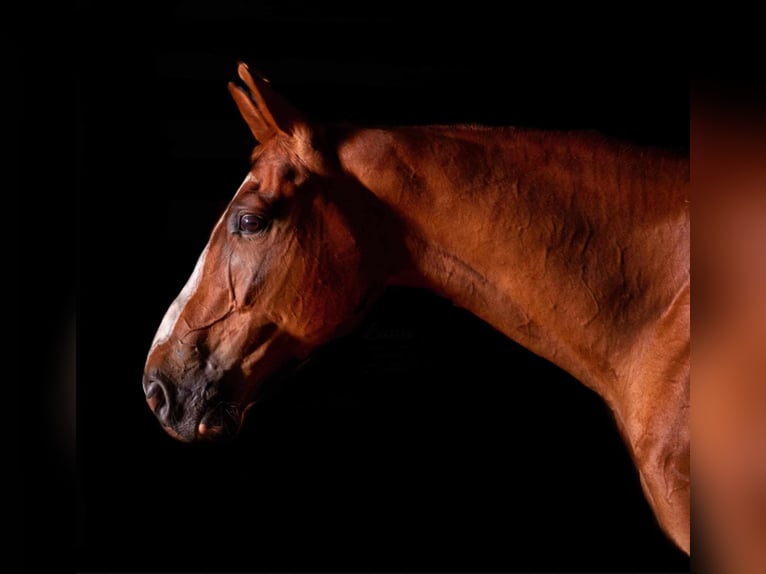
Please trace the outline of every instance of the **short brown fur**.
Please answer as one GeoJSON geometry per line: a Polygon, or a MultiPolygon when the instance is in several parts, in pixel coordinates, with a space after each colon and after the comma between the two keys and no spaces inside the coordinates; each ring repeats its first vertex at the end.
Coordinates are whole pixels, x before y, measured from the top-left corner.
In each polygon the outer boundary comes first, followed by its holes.
{"type": "Polygon", "coordinates": [[[689,480],[689,158],[616,142],[596,134],[462,126],[379,128],[311,125],[264,81],[241,64],[238,72],[246,87],[229,86],[239,110],[259,143],[252,168],[213,232],[198,274],[168,314],[147,358],[145,382],[148,400],[167,430],[181,440],[202,440],[223,434],[222,404],[238,425],[264,382],[335,337],[354,328],[376,297],[390,284],[425,287],[461,305],[525,347],[560,366],[602,396],[613,411],[660,525],[682,550],[690,553],[689,480]],[[261,218],[265,229],[250,233],[247,226],[261,218]]]}

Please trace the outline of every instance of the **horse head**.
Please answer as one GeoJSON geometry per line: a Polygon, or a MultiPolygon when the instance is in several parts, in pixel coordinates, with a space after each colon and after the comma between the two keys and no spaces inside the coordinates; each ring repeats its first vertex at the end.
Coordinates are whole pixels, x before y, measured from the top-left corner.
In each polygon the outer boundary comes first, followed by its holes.
{"type": "Polygon", "coordinates": [[[185,442],[230,437],[237,433],[247,410],[260,395],[264,382],[306,359],[316,349],[354,327],[383,288],[389,251],[378,237],[382,224],[368,204],[372,199],[355,179],[343,175],[323,127],[313,125],[273,89],[268,82],[240,63],[238,71],[242,84],[231,82],[228,88],[256,141],[249,171],[218,221],[186,285],[168,309],[150,347],[142,380],[148,404],[168,433],[185,442]]]}

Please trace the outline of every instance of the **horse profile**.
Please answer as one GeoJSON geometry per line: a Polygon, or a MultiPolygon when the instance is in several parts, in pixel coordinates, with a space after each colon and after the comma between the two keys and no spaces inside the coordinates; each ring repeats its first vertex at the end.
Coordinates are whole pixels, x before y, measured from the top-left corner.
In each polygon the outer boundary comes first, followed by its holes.
{"type": "Polygon", "coordinates": [[[257,401],[264,385],[330,341],[353,330],[388,285],[423,287],[453,301],[528,349],[559,366],[600,395],[610,407],[638,472],[648,501],[665,533],[685,552],[690,553],[689,329],[690,325],[689,218],[689,157],[612,140],[595,133],[469,126],[371,127],[310,123],[260,76],[240,63],[239,82],[228,87],[256,142],[248,174],[217,222],[190,278],[163,318],[148,353],[143,380],[147,402],[166,431],[181,441],[204,441],[236,436],[249,407],[257,401]]]}

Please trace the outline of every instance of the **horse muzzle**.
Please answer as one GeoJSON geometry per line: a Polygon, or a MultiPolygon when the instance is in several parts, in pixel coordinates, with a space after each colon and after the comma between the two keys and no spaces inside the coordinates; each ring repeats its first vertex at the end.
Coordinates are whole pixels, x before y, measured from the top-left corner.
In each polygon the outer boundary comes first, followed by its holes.
{"type": "Polygon", "coordinates": [[[242,410],[236,402],[227,399],[220,389],[221,385],[201,380],[190,384],[179,385],[173,383],[166,377],[155,370],[144,375],[143,386],[147,403],[164,430],[174,438],[183,442],[217,441],[230,439],[237,435],[241,426],[242,410]]]}

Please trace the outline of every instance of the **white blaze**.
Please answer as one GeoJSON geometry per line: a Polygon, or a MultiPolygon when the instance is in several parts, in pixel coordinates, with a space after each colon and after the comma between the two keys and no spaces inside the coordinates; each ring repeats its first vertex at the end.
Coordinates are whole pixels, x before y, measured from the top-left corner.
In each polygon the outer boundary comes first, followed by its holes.
{"type": "Polygon", "coordinates": [[[182,311],[188,301],[195,293],[199,285],[209,246],[208,244],[201,254],[188,281],[170,306],[162,320],[151,346],[149,353],[158,345],[168,340],[174,329],[182,311]]]}
{"type": "MultiPolygon", "coordinates": [[[[199,285],[209,247],[208,243],[201,254],[189,279],[164,316],[156,333],[149,351],[149,356],[154,348],[168,340],[174,329],[182,311],[188,301],[195,293],[199,285]]],[[[211,238],[225,218],[227,210],[226,209],[219,219],[214,228],[211,234],[211,238]]],[[[253,177],[249,173],[235,195],[236,196],[244,185],[253,177]]]]}

